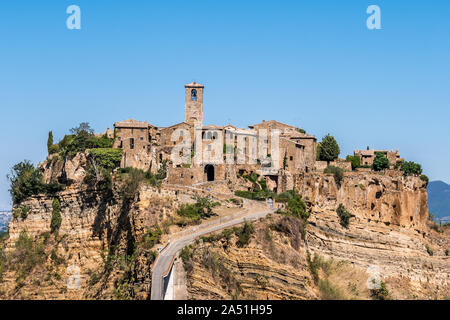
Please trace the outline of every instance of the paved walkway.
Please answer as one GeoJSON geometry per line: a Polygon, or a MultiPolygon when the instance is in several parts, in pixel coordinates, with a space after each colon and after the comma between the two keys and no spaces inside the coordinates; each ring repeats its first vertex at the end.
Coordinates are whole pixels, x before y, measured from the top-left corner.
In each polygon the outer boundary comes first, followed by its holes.
{"type": "Polygon", "coordinates": [[[248,207],[243,209],[242,213],[233,215],[231,217],[223,217],[209,223],[191,228],[171,236],[172,242],[161,251],[153,267],[152,274],[151,300],[163,300],[163,278],[170,270],[172,266],[173,260],[178,251],[182,250],[186,246],[193,242],[198,238],[207,234],[224,229],[248,221],[256,220],[274,212],[260,203],[250,201],[246,202],[248,207]]]}

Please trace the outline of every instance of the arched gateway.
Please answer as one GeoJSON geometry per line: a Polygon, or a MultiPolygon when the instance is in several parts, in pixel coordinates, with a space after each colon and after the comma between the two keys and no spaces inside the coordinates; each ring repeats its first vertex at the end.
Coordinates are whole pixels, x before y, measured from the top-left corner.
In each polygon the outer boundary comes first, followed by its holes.
{"type": "Polygon", "coordinates": [[[207,180],[208,182],[212,181],[215,181],[215,169],[213,165],[209,164],[207,164],[204,168],[204,174],[205,172],[207,176],[207,180]]]}

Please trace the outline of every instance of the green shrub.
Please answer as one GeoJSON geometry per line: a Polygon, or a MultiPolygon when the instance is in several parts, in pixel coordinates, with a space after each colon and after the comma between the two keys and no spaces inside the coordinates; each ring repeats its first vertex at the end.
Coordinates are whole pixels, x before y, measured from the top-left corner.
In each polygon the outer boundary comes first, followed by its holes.
{"type": "Polygon", "coordinates": [[[348,228],[351,216],[352,217],[354,216],[347,210],[343,204],[339,204],[339,205],[336,211],[340,220],[340,223],[343,227],[348,228]]]}
{"type": "Polygon", "coordinates": [[[405,176],[416,175],[421,175],[422,173],[422,169],[420,164],[410,161],[406,161],[408,162],[404,162],[401,167],[401,171],[403,171],[405,176]]]}
{"type": "Polygon", "coordinates": [[[36,195],[44,192],[44,184],[42,178],[42,174],[39,170],[35,169],[33,165],[28,161],[26,160],[13,166],[11,173],[7,176],[10,183],[10,193],[14,204],[18,204],[23,201],[34,195],[36,195]]]}
{"type": "Polygon", "coordinates": [[[119,168],[117,178],[123,182],[122,188],[120,192],[124,201],[131,201],[135,196],[141,183],[147,183],[153,186],[160,186],[161,181],[158,177],[162,176],[159,174],[155,175],[148,171],[142,171],[144,170],[129,167],[125,168],[119,168]]]}
{"type": "Polygon", "coordinates": [[[324,171],[324,173],[329,174],[333,174],[334,178],[335,181],[337,186],[340,187],[342,182],[344,178],[344,170],[341,168],[334,166],[328,166],[324,171]]]}
{"type": "Polygon", "coordinates": [[[159,243],[162,235],[162,231],[158,224],[156,225],[147,232],[145,233],[143,241],[143,248],[147,249],[151,249],[152,248],[158,243],[159,243]]]}
{"type": "Polygon", "coordinates": [[[98,148],[96,149],[90,149],[89,152],[92,156],[95,162],[100,166],[108,170],[111,170],[120,166],[120,163],[122,159],[122,153],[123,153],[122,149],[106,148],[98,148]]]}
{"type": "Polygon", "coordinates": [[[390,165],[388,160],[384,153],[380,152],[377,152],[375,156],[375,158],[372,167],[374,171],[381,171],[385,169],[388,169],[390,165]]]}
{"type": "Polygon", "coordinates": [[[58,143],[58,147],[59,151],[63,156],[68,158],[72,158],[79,152],[83,152],[88,149],[107,148],[112,148],[115,139],[108,138],[106,134],[99,137],[94,135],[94,130],[90,127],[88,123],[81,123],[78,127],[70,129],[71,134],[65,135],[63,139],[58,143]]]}
{"type": "Polygon", "coordinates": [[[238,247],[243,247],[247,245],[250,242],[251,236],[254,232],[254,228],[253,224],[249,223],[246,222],[242,228],[236,229],[237,230],[236,234],[238,237],[237,243],[238,247]]]}
{"type": "Polygon", "coordinates": [[[280,198],[287,202],[286,205],[286,210],[285,214],[301,219],[305,221],[309,218],[310,214],[307,210],[306,204],[305,204],[300,195],[293,190],[291,190],[284,193],[280,194],[280,198]]]}
{"type": "Polygon", "coordinates": [[[346,158],[346,160],[351,162],[352,170],[354,170],[361,167],[361,160],[360,156],[354,155],[355,156],[348,155],[346,158]]]}
{"type": "Polygon", "coordinates": [[[48,151],[49,155],[58,153],[60,150],[59,145],[53,144],[55,145],[50,145],[52,146],[48,147],[48,151]]]}
{"type": "Polygon", "coordinates": [[[164,180],[167,176],[167,164],[168,160],[166,158],[162,163],[160,168],[159,168],[157,173],[155,177],[156,177],[157,180],[164,180]]]}
{"type": "Polygon", "coordinates": [[[23,206],[20,211],[21,212],[21,216],[22,220],[25,220],[28,216],[28,214],[31,208],[28,206],[23,206]]]}
{"type": "Polygon", "coordinates": [[[214,214],[212,210],[215,207],[219,205],[219,203],[215,203],[211,201],[211,200],[207,198],[197,197],[196,199],[196,203],[192,204],[182,204],[176,213],[180,216],[188,220],[182,220],[178,222],[179,225],[183,225],[193,223],[197,223],[202,219],[210,217],[214,214]]]}
{"type": "Polygon", "coordinates": [[[319,152],[319,159],[322,161],[333,161],[337,159],[340,153],[340,149],[338,144],[334,137],[328,134],[323,138],[321,143],[320,144],[320,148],[318,148],[319,152]]]}
{"type": "Polygon", "coordinates": [[[328,279],[324,279],[324,280],[320,279],[319,282],[319,289],[323,300],[341,300],[345,299],[343,294],[339,288],[332,284],[328,279]]]}
{"type": "Polygon", "coordinates": [[[434,255],[434,251],[433,250],[430,246],[426,245],[426,250],[429,255],[432,256],[434,255]]]}
{"type": "Polygon", "coordinates": [[[28,160],[26,160],[13,166],[11,173],[7,177],[10,183],[10,187],[9,191],[13,201],[13,204],[18,204],[31,197],[43,193],[51,196],[65,189],[65,186],[56,182],[51,182],[47,184],[43,182],[42,172],[34,167],[28,160]]]}
{"type": "Polygon", "coordinates": [[[420,179],[425,182],[426,185],[428,185],[429,181],[429,179],[427,175],[422,174],[421,176],[420,174],[420,179]]]}
{"type": "Polygon", "coordinates": [[[56,198],[54,198],[52,204],[52,215],[50,227],[52,233],[58,232],[62,222],[61,210],[61,206],[59,200],[56,198]]]}
{"type": "Polygon", "coordinates": [[[47,144],[48,152],[49,156],[51,154],[50,149],[53,145],[53,135],[52,131],[49,131],[48,136],[47,144]]]}
{"type": "Polygon", "coordinates": [[[42,265],[45,261],[46,257],[44,249],[45,248],[42,242],[36,240],[25,231],[21,231],[18,239],[15,243],[15,248],[10,257],[10,264],[11,269],[15,270],[17,276],[16,280],[19,284],[26,278],[37,265],[42,265]]]}
{"type": "Polygon", "coordinates": [[[234,194],[239,197],[240,197],[253,200],[261,201],[265,201],[267,197],[271,196],[273,194],[272,193],[264,191],[265,190],[253,191],[244,191],[237,190],[234,194]]]}
{"type": "MultiPolygon", "coordinates": [[[[380,282],[380,288],[375,288],[370,290],[371,297],[378,300],[388,300],[390,295],[385,283],[384,282],[380,282]]],[[[376,281],[374,280],[373,280],[374,282],[376,281]]]]}

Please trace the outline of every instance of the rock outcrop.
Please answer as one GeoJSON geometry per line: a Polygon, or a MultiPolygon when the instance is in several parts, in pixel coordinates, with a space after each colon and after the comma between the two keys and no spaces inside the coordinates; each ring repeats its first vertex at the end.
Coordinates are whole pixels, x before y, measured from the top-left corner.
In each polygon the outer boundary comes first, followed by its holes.
{"type": "Polygon", "coordinates": [[[189,298],[196,299],[214,298],[231,299],[239,292],[239,299],[313,299],[317,298],[360,299],[371,299],[370,282],[375,269],[378,279],[386,284],[391,299],[439,299],[448,298],[450,290],[450,258],[447,253],[450,246],[450,227],[440,233],[431,229],[428,220],[426,184],[417,177],[392,176],[372,173],[347,173],[339,186],[331,175],[312,173],[295,178],[295,187],[308,204],[311,212],[303,241],[292,241],[292,230],[297,229],[290,226],[290,236],[271,226],[282,218],[276,217],[255,223],[256,231],[247,247],[239,248],[233,241],[229,243],[224,240],[208,243],[198,243],[191,248],[193,252],[192,267],[187,276],[189,298]],[[322,273],[319,282],[313,281],[307,255],[320,257],[324,261],[328,261],[328,270],[322,273]],[[342,226],[335,209],[342,203],[352,214],[348,228],[342,226]],[[211,261],[211,255],[234,277],[234,281],[217,276],[211,261]],[[241,291],[229,291],[232,282],[239,283],[241,291]]]}

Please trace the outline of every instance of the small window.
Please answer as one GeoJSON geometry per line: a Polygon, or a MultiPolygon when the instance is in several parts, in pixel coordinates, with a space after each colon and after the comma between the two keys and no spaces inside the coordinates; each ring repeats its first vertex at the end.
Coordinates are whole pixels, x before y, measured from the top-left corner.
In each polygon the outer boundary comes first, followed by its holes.
{"type": "Polygon", "coordinates": [[[119,131],[117,132],[121,132],[121,128],[116,129],[119,131]]]}
{"type": "Polygon", "coordinates": [[[191,101],[197,101],[197,90],[195,89],[194,88],[191,92],[191,101]]]}
{"type": "Polygon", "coordinates": [[[290,161],[293,161],[293,156],[290,156],[290,161]]]}
{"type": "Polygon", "coordinates": [[[130,138],[130,149],[134,149],[134,138],[130,138]]]}
{"type": "Polygon", "coordinates": [[[140,140],[143,141],[145,139],[142,137],[140,137],[140,140]]]}
{"type": "Polygon", "coordinates": [[[207,147],[207,151],[211,151],[211,145],[210,143],[207,147]]]}

